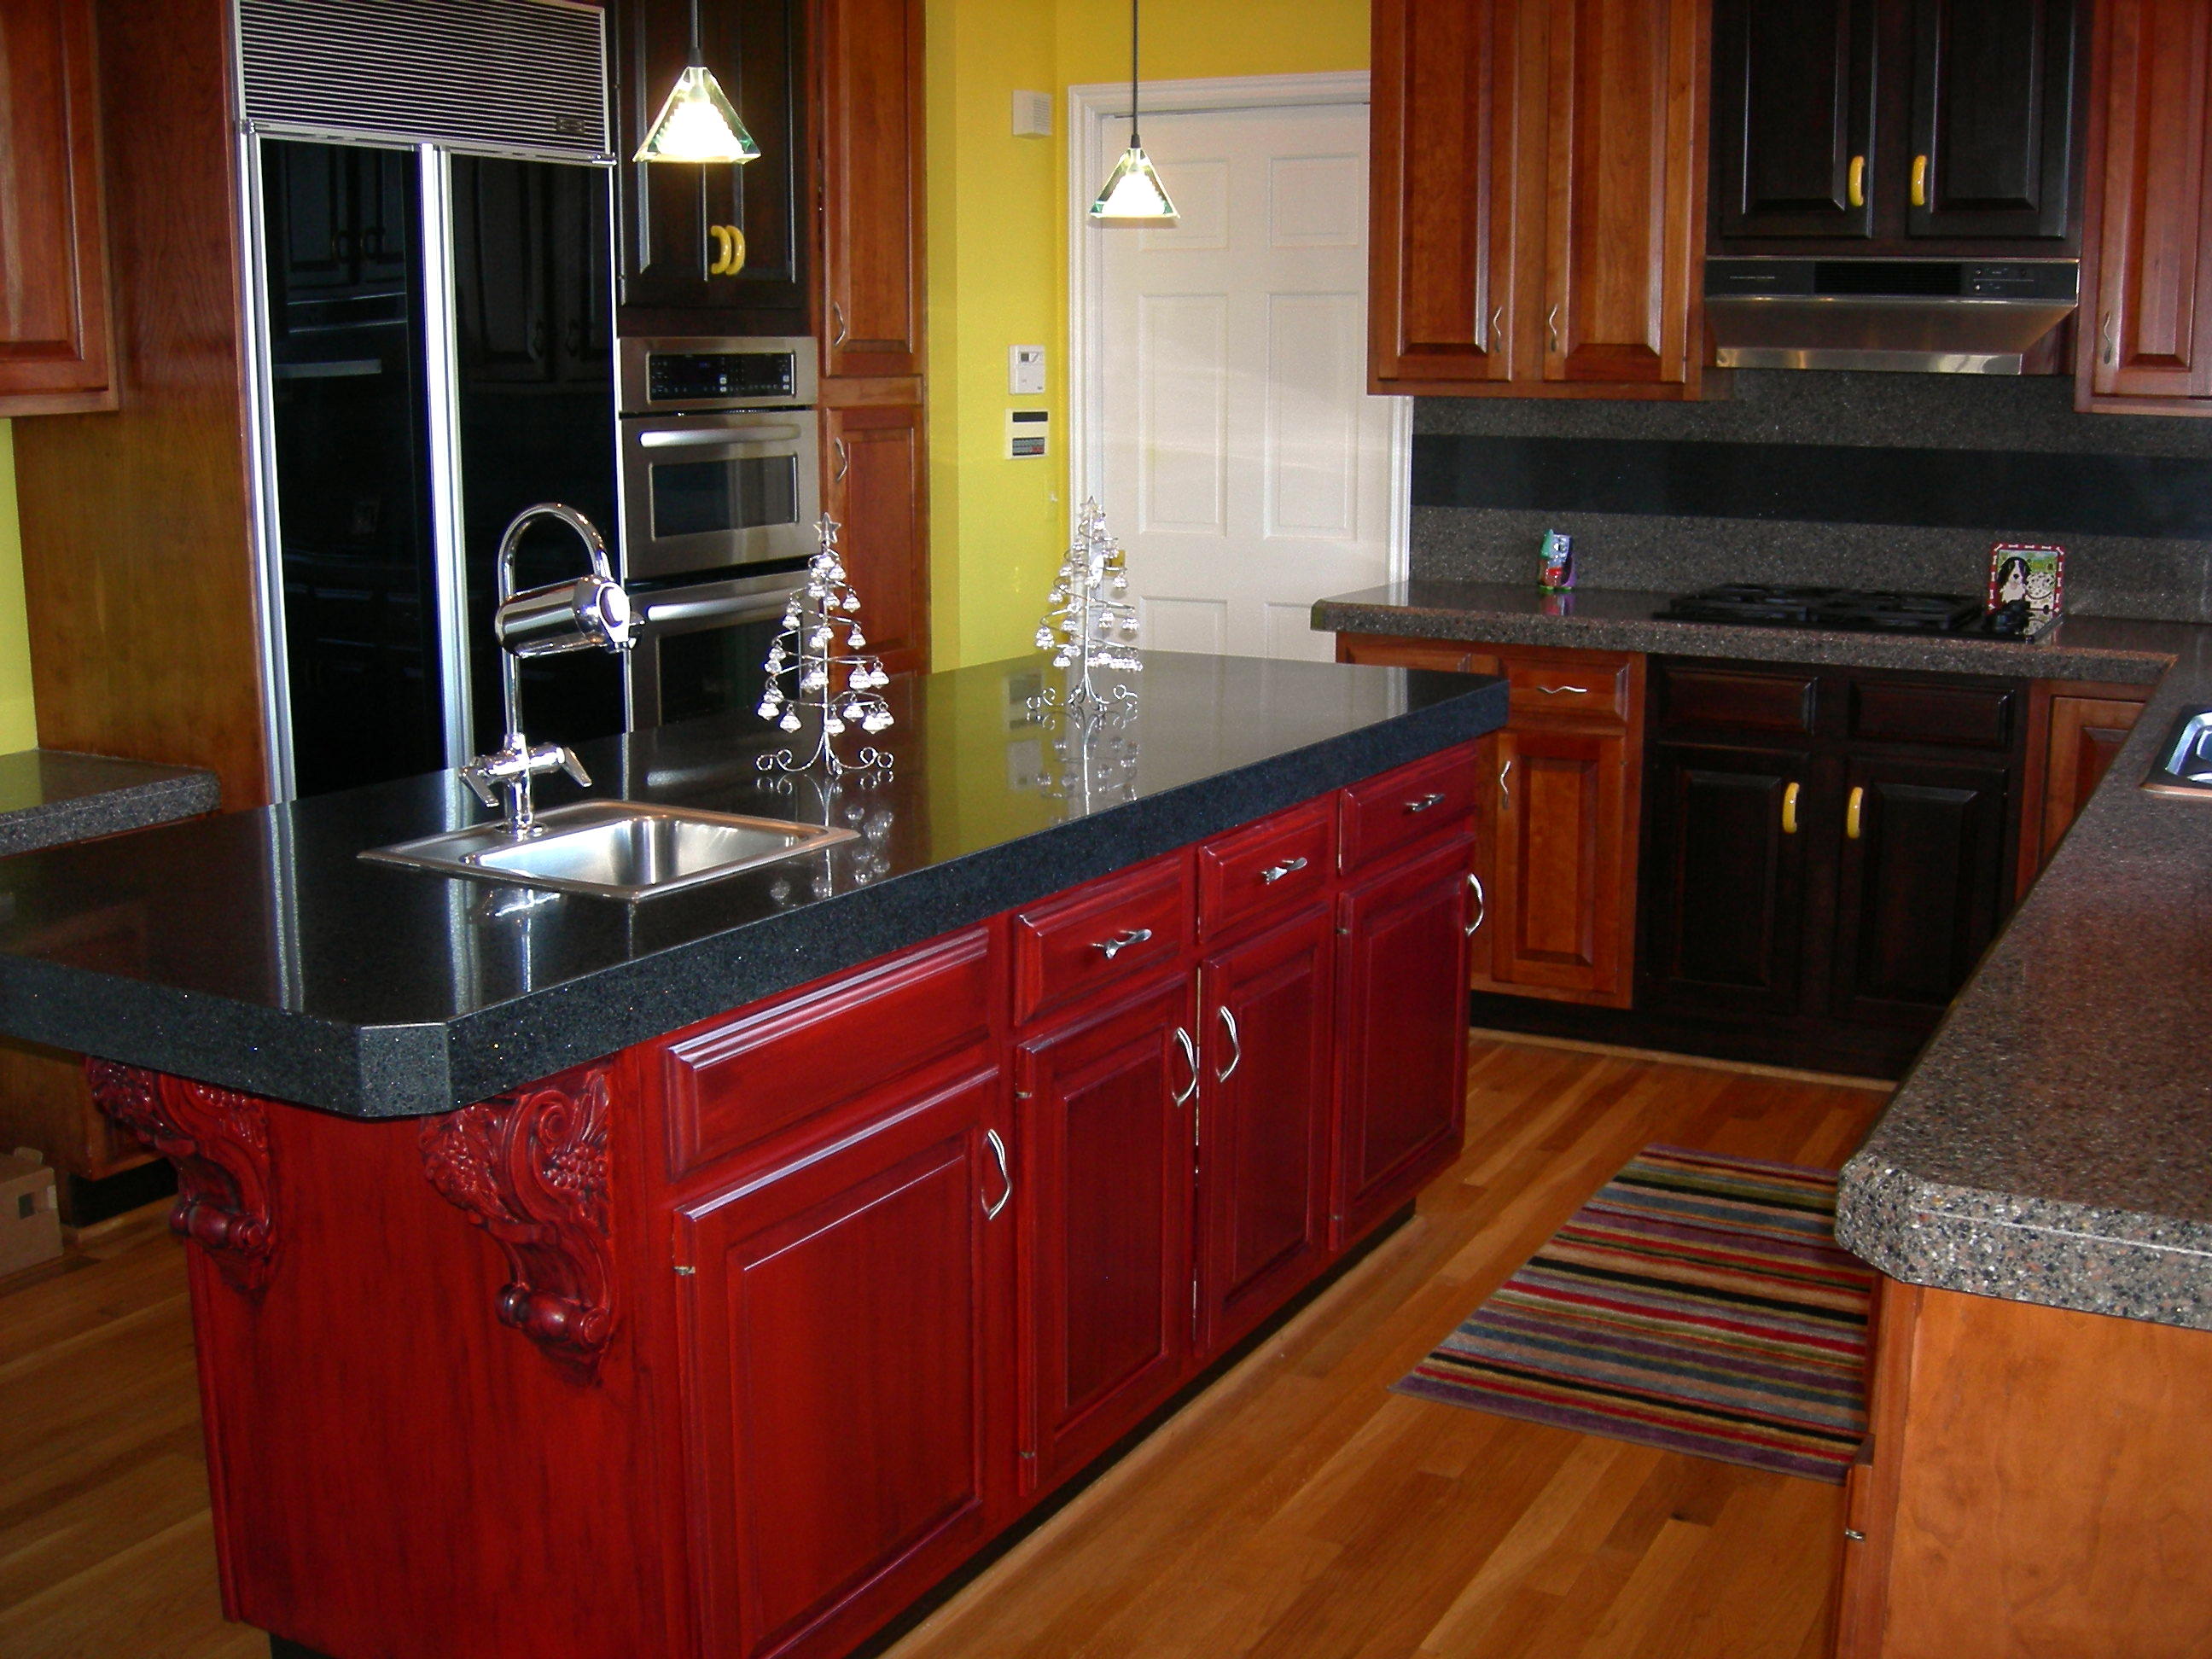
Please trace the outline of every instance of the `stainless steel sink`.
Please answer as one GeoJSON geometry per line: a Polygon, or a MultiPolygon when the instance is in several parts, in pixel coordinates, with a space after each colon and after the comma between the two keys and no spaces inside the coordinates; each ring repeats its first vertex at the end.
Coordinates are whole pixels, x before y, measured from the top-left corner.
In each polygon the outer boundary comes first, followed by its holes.
{"type": "Polygon", "coordinates": [[[630,901],[688,888],[856,838],[854,830],[631,802],[592,800],[538,813],[533,832],[519,840],[495,823],[362,852],[363,859],[501,884],[608,896],[630,901]]]}
{"type": "Polygon", "coordinates": [[[2142,787],[2152,793],[2179,796],[2212,797],[2212,709],[2200,707],[2184,710],[2176,719],[2142,787]]]}

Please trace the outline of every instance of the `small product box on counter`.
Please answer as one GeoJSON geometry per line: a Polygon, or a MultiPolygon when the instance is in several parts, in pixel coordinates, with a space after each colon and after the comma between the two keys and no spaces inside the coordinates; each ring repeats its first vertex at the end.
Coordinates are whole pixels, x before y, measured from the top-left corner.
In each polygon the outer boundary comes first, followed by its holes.
{"type": "Polygon", "coordinates": [[[0,1156],[0,1277],[58,1258],[62,1252],[55,1176],[37,1150],[18,1147],[11,1156],[0,1156]]]}
{"type": "Polygon", "coordinates": [[[1542,547],[1542,563],[1539,584],[1548,592],[1563,592],[1572,589],[1575,585],[1572,544],[1572,537],[1557,531],[1547,531],[1542,547]]]}
{"type": "Polygon", "coordinates": [[[2008,605],[2025,603],[2028,611],[2027,626],[2020,631],[2033,636],[2057,620],[2062,611],[2065,550],[2060,545],[1995,543],[1990,552],[1989,610],[1996,613],[2008,605]]]}

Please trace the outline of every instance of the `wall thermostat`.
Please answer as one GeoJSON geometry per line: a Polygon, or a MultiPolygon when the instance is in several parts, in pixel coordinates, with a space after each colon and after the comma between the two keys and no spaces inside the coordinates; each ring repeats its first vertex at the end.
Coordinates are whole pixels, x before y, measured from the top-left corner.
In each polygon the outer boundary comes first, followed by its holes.
{"type": "Polygon", "coordinates": [[[1050,414],[1046,410],[1009,410],[1006,417],[1006,454],[1008,459],[1038,459],[1047,456],[1050,414]]]}
{"type": "Polygon", "coordinates": [[[1042,394],[1046,389],[1045,348],[1042,345],[1013,345],[1009,348],[1009,394],[1018,396],[1042,394]]]}

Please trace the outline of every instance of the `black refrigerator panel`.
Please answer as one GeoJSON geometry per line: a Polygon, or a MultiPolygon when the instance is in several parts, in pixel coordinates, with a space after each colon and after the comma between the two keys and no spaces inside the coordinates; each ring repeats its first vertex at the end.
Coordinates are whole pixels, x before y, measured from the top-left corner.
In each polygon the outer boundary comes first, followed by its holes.
{"type": "MultiPolygon", "coordinates": [[[[590,166],[457,155],[451,161],[458,424],[473,732],[471,753],[495,750],[502,740],[499,653],[493,635],[496,550],[505,527],[521,508],[551,500],[579,508],[606,536],[611,556],[617,532],[609,173],[590,166]]],[[[530,739],[572,744],[623,730],[623,665],[612,653],[586,650],[523,662],[521,714],[530,739]]],[[[519,588],[574,577],[588,568],[582,543],[565,525],[541,521],[526,532],[516,572],[519,588]]]]}
{"type": "Polygon", "coordinates": [[[302,796],[436,769],[444,759],[428,446],[418,161],[415,152],[269,139],[263,145],[276,508],[295,789],[302,796]]]}

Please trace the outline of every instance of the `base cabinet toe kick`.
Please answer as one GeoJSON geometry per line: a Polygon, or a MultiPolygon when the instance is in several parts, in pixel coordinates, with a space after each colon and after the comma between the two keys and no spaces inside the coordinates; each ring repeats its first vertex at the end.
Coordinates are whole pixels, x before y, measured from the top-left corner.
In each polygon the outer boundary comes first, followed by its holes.
{"type": "Polygon", "coordinates": [[[1470,851],[1479,746],[1468,743],[878,960],[439,1117],[352,1118],[95,1060],[88,1069],[102,1109],[179,1167],[224,1609],[294,1654],[366,1656],[839,1656],[861,1644],[1094,1461],[1383,1226],[1460,1150],[1463,1110],[1470,851]]]}

